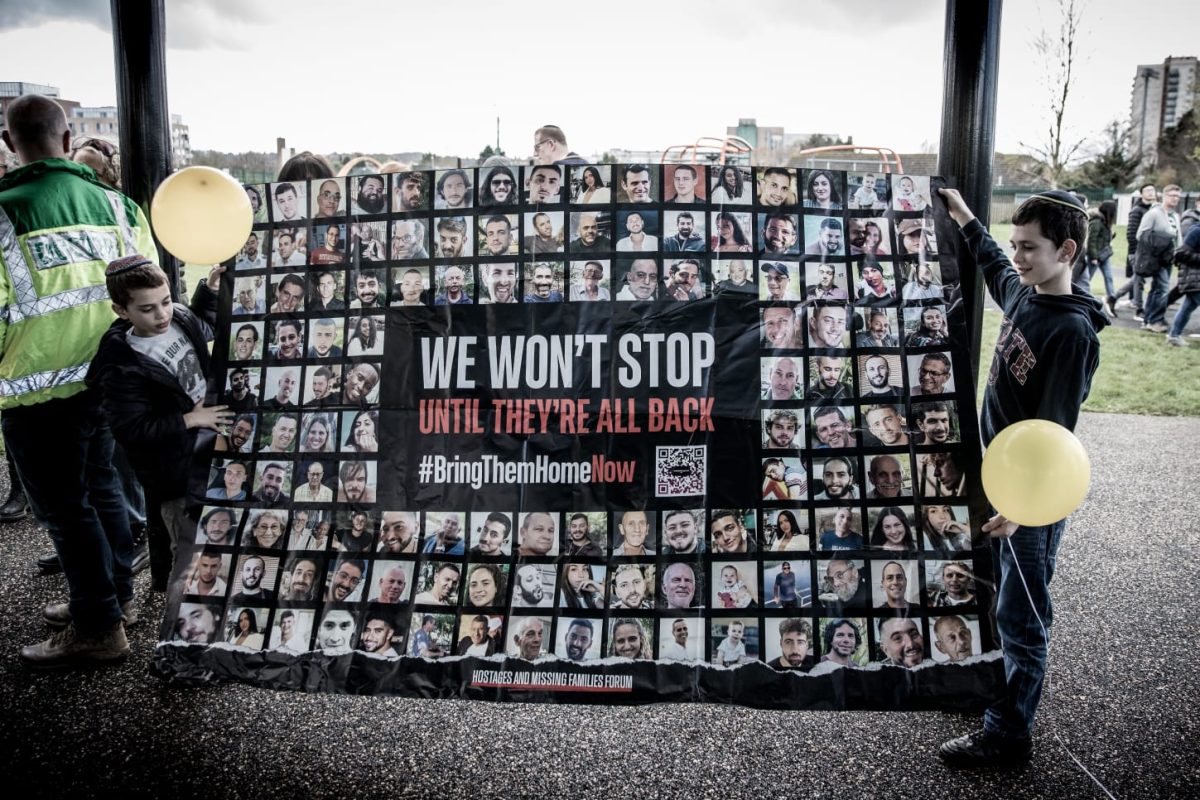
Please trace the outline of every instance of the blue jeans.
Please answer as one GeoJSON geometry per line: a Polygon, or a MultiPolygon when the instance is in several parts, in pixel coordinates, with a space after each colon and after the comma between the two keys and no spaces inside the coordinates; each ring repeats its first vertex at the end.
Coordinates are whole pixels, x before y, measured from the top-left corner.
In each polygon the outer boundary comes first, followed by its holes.
{"type": "Polygon", "coordinates": [[[1100,262],[1098,266],[1090,264],[1087,265],[1086,272],[1089,284],[1091,278],[1098,268],[1103,276],[1105,286],[1106,298],[1115,298],[1115,293],[1111,257],[1100,262]]]}
{"type": "Polygon", "coordinates": [[[1182,303],[1174,318],[1169,335],[1173,337],[1177,337],[1181,336],[1190,319],[1192,314],[1200,304],[1200,292],[1190,292],[1183,295],[1182,303]]]}
{"type": "Polygon", "coordinates": [[[11,450],[34,515],[46,523],[69,587],[69,607],[76,628],[85,635],[109,630],[121,617],[120,604],[132,598],[132,542],[126,506],[112,462],[114,441],[92,392],[87,391],[69,398],[7,409],[0,420],[6,445],[11,450]]]}
{"type": "Polygon", "coordinates": [[[1139,309],[1143,308],[1143,297],[1144,285],[1146,278],[1142,276],[1134,275],[1117,291],[1116,296],[1119,298],[1127,294],[1130,296],[1131,303],[1135,308],[1139,309]]]}
{"type": "Polygon", "coordinates": [[[1004,698],[987,710],[984,719],[984,729],[1007,738],[1022,738],[1030,735],[1042,692],[1047,660],[1049,630],[1052,619],[1052,603],[1048,588],[1054,572],[1058,547],[1066,524],[1066,519],[1048,526],[1019,528],[1007,542],[998,538],[991,543],[999,574],[996,604],[996,618],[1002,644],[1007,685],[1004,698]],[[1026,584],[1016,570],[1018,564],[1026,584]]]}
{"type": "Polygon", "coordinates": [[[1153,277],[1153,283],[1150,292],[1145,301],[1143,319],[1145,324],[1161,323],[1165,321],[1165,314],[1167,307],[1167,296],[1170,280],[1171,268],[1167,266],[1159,269],[1153,277]]]}
{"type": "Polygon", "coordinates": [[[1090,283],[1091,279],[1097,270],[1101,271],[1104,278],[1106,298],[1115,298],[1115,294],[1111,260],[1111,256],[1097,264],[1093,264],[1085,258],[1075,262],[1072,273],[1072,282],[1078,284],[1084,292],[1091,294],[1090,283]]]}

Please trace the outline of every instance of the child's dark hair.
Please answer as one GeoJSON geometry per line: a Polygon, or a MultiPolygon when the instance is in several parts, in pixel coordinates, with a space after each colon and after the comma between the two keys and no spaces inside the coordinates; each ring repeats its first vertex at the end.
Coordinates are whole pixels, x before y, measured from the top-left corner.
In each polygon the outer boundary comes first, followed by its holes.
{"type": "Polygon", "coordinates": [[[334,177],[333,170],[328,160],[323,156],[308,151],[304,151],[293,156],[281,167],[277,181],[302,181],[306,179],[325,179],[334,177]]]}
{"type": "Polygon", "coordinates": [[[1056,248],[1061,247],[1066,240],[1071,239],[1076,243],[1077,253],[1081,251],[1086,241],[1087,216],[1081,205],[1067,192],[1048,192],[1043,195],[1034,195],[1019,206],[1014,213],[1011,221],[1013,225],[1026,225],[1036,221],[1039,225],[1043,235],[1051,240],[1056,248]],[[1063,195],[1069,196],[1073,202],[1057,198],[1063,195]]]}
{"type": "Polygon", "coordinates": [[[106,269],[106,285],[110,299],[118,306],[125,307],[131,302],[133,290],[149,289],[167,285],[168,279],[165,273],[159,266],[140,254],[133,254],[111,262],[106,269]]]}

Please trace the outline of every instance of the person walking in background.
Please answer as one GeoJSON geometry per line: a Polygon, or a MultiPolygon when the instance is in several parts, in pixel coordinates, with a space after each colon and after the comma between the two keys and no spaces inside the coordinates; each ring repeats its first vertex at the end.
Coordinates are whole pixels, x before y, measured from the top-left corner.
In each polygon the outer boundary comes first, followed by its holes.
{"type": "Polygon", "coordinates": [[[1176,288],[1183,297],[1183,303],[1174,318],[1167,339],[1167,343],[1174,346],[1183,346],[1187,343],[1182,338],[1183,332],[1192,314],[1200,304],[1200,225],[1194,224],[1190,227],[1182,247],[1174,253],[1174,262],[1180,269],[1176,288]]]}
{"type": "Polygon", "coordinates": [[[1194,207],[1183,212],[1180,217],[1181,233],[1185,238],[1193,227],[1200,221],[1200,194],[1194,198],[1194,207]]]}
{"type": "Polygon", "coordinates": [[[1090,280],[1098,269],[1102,274],[1105,284],[1105,307],[1112,316],[1116,316],[1116,300],[1112,270],[1111,259],[1113,254],[1112,241],[1115,236],[1114,229],[1117,208],[1115,200],[1105,200],[1095,209],[1091,209],[1088,213],[1087,240],[1085,258],[1075,265],[1072,278],[1074,282],[1079,283],[1085,290],[1090,291],[1090,280]]]}
{"type": "Polygon", "coordinates": [[[1131,208],[1127,222],[1126,234],[1127,248],[1126,283],[1118,291],[1116,295],[1119,301],[1116,307],[1121,308],[1134,307],[1134,319],[1142,321],[1144,278],[1135,274],[1134,268],[1138,243],[1137,234],[1142,217],[1157,200],[1157,190],[1153,184],[1146,184],[1139,190],[1139,194],[1133,197],[1131,208]],[[1127,295],[1129,299],[1121,299],[1127,295]]]}
{"type": "Polygon", "coordinates": [[[1164,188],[1162,202],[1154,206],[1143,215],[1137,231],[1139,250],[1134,272],[1153,278],[1152,287],[1144,302],[1142,330],[1157,333],[1167,333],[1168,327],[1165,322],[1165,314],[1168,304],[1167,300],[1173,254],[1182,244],[1179,215],[1175,210],[1179,204],[1182,188],[1173,184],[1164,188]]]}

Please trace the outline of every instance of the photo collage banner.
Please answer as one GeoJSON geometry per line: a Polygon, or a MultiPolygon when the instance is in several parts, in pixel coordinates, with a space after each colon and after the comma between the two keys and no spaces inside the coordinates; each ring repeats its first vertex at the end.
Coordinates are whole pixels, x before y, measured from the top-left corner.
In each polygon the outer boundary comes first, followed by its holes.
{"type": "Polygon", "coordinates": [[[980,447],[954,229],[930,177],[814,169],[667,164],[602,164],[449,169],[245,186],[256,216],[251,235],[223,277],[212,381],[237,419],[194,457],[195,541],[180,547],[155,662],[158,672],[182,681],[226,679],[297,690],[564,702],[704,701],[791,708],[984,708],[1004,681],[989,610],[992,567],[981,525],[988,511],[979,483],[980,447]]]}

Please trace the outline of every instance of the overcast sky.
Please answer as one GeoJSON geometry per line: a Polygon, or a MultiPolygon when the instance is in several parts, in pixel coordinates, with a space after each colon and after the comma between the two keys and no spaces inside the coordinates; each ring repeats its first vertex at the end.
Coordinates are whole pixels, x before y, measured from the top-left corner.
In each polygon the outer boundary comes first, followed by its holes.
{"type": "MultiPolygon", "coordinates": [[[[533,128],[551,122],[565,128],[572,148],[587,156],[612,148],[655,149],[723,133],[742,116],[792,132],[853,134],[855,141],[910,152],[939,141],[945,3],[938,0],[769,0],[617,0],[584,6],[604,13],[583,13],[579,6],[500,0],[389,4],[364,0],[266,2],[262,0],[167,0],[169,107],[189,124],[194,149],[273,151],[277,135],[299,150],[381,152],[426,151],[471,157],[496,138],[496,116],[501,118],[501,145],[513,157],[531,154],[533,128]]],[[[1077,137],[1095,136],[1113,118],[1127,118],[1134,67],[1173,55],[1200,55],[1200,3],[1087,0],[1077,87],[1067,115],[1077,137]]],[[[108,0],[5,0],[0,22],[0,79],[58,85],[64,97],[89,105],[113,105],[116,99],[108,0]]],[[[1041,29],[1058,24],[1056,0],[1006,0],[1002,30],[997,145],[1005,153],[1045,136],[1047,95],[1041,79],[1047,70],[1028,44],[1041,29]]]]}

